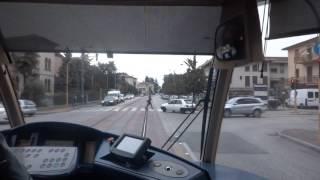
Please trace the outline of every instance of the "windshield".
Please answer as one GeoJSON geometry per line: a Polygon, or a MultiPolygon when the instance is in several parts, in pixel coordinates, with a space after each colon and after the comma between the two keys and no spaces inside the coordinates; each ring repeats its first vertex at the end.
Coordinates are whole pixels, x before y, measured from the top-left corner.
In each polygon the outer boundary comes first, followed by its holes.
{"type": "MultiPolygon", "coordinates": [[[[314,48],[319,42],[317,35],[295,37],[269,41],[266,50],[264,63],[253,63],[235,68],[230,82],[226,82],[230,87],[216,84],[220,70],[214,69],[212,82],[208,82],[210,69],[214,58],[209,55],[200,55],[194,50],[195,55],[171,55],[169,40],[161,37],[154,37],[151,33],[142,37],[147,40],[155,38],[162,42],[152,46],[159,46],[169,54],[147,54],[113,53],[101,51],[97,53],[89,51],[81,53],[77,52],[10,52],[13,63],[9,65],[10,74],[26,123],[49,121],[75,123],[119,135],[125,133],[141,136],[144,118],[148,119],[146,136],[151,139],[153,146],[160,148],[184,120],[189,116],[188,122],[194,121],[187,128],[186,123],[181,127],[186,129],[180,138],[173,136],[178,141],[169,151],[187,160],[200,162],[201,135],[207,130],[201,126],[205,119],[208,126],[208,118],[215,109],[212,105],[215,86],[229,89],[226,104],[233,104],[237,97],[259,97],[265,103],[253,98],[242,98],[233,107],[225,106],[223,101],[219,106],[224,107],[222,124],[216,161],[218,165],[231,167],[257,174],[268,179],[320,179],[319,165],[320,159],[319,122],[318,113],[319,97],[318,88],[320,68],[319,56],[314,48]],[[205,115],[202,101],[208,93],[208,83],[210,88],[208,111],[205,115]]],[[[9,128],[7,116],[0,103],[0,130],[9,128]]],[[[212,37],[203,35],[200,31],[201,38],[193,40],[210,49],[212,44],[212,37]]],[[[129,29],[121,28],[129,33],[123,38],[132,39],[139,39],[132,36],[129,29]]],[[[181,37],[192,36],[192,33],[181,34],[175,31],[174,35],[181,37]]],[[[138,50],[149,46],[142,40],[138,50]]],[[[111,43],[117,43],[117,40],[109,36],[111,43]]],[[[263,6],[259,10],[262,22],[263,6]]],[[[214,33],[208,25],[206,32],[214,33]]],[[[71,37],[62,36],[58,39],[67,39],[71,37]]],[[[195,26],[184,27],[192,30],[195,26]]],[[[218,116],[211,119],[214,123],[218,116]]],[[[143,25],[143,29],[149,26],[143,25]]],[[[171,29],[164,32],[174,31],[171,29]]],[[[84,37],[83,41],[89,40],[84,37]]],[[[197,19],[205,18],[201,16],[197,19]]]]}

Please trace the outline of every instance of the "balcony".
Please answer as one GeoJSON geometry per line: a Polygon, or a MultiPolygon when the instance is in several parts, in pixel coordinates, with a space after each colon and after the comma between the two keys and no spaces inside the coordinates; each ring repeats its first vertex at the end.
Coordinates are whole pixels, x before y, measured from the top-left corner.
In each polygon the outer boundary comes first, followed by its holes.
{"type": "MultiPolygon", "coordinates": [[[[311,76],[309,77],[300,77],[296,78],[296,79],[295,83],[296,81],[296,88],[318,88],[318,84],[320,79],[319,76],[311,76]]],[[[290,81],[295,79],[295,78],[292,78],[288,80],[290,80],[289,84],[290,83],[293,81],[290,81]]]]}
{"type": "Polygon", "coordinates": [[[297,64],[306,64],[319,63],[320,61],[320,57],[314,54],[310,51],[304,51],[300,53],[298,53],[296,52],[294,56],[294,62],[297,64]]]}

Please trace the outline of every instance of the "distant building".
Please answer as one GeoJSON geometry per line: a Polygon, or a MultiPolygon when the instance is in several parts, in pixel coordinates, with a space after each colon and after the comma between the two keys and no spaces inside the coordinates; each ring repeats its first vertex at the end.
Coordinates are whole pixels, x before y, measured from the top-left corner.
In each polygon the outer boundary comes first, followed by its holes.
{"type": "Polygon", "coordinates": [[[126,82],[134,87],[138,86],[137,85],[137,78],[136,78],[125,73],[117,73],[117,77],[120,79],[124,79],[126,82]]]}
{"type": "Polygon", "coordinates": [[[288,88],[287,83],[288,73],[288,61],[286,57],[265,57],[263,68],[263,79],[261,76],[262,63],[246,65],[247,66],[238,67],[234,69],[229,91],[229,97],[242,96],[253,96],[253,88],[255,84],[262,85],[267,85],[269,91],[269,95],[277,97],[281,95],[282,91],[288,88]]]}
{"type": "Polygon", "coordinates": [[[293,45],[288,47],[284,48],[284,50],[288,50],[288,73],[289,81],[292,82],[296,82],[296,87],[299,88],[317,88],[318,86],[318,82],[320,74],[320,57],[314,53],[313,49],[315,45],[318,40],[318,38],[316,37],[293,45]]]}
{"type": "MultiPolygon", "coordinates": [[[[63,62],[62,61],[62,57],[60,54],[52,53],[45,53],[39,52],[41,53],[36,53],[40,56],[37,58],[38,62],[37,66],[35,69],[34,74],[36,74],[35,79],[35,81],[39,81],[42,85],[44,89],[45,93],[45,97],[43,101],[43,103],[49,105],[53,104],[53,102],[55,78],[59,72],[59,68],[60,68],[63,62]]],[[[20,96],[24,89],[24,84],[27,82],[23,82],[23,76],[19,73],[17,73],[17,70],[13,70],[13,73],[15,73],[15,77],[17,82],[17,88],[19,97],[20,96]]],[[[24,55],[24,53],[15,53],[15,55],[19,57],[24,55]]]]}
{"type": "Polygon", "coordinates": [[[154,88],[154,84],[152,83],[144,82],[140,82],[142,83],[139,83],[138,82],[137,87],[139,94],[146,95],[150,94],[149,93],[153,93],[155,92],[154,88]],[[150,91],[151,89],[151,92],[150,91]]]}

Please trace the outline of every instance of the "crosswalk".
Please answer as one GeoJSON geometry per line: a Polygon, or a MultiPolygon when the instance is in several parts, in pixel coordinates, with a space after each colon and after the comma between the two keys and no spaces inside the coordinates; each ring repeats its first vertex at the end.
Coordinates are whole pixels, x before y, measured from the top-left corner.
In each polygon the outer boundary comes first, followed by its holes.
{"type": "MultiPolygon", "coordinates": [[[[115,112],[135,112],[139,111],[141,112],[145,112],[145,107],[123,107],[125,108],[117,107],[93,107],[91,108],[84,108],[73,110],[73,112],[106,112],[110,111],[115,112]]],[[[151,112],[161,112],[163,111],[159,108],[157,109],[153,109],[149,108],[148,111],[151,112]]]]}

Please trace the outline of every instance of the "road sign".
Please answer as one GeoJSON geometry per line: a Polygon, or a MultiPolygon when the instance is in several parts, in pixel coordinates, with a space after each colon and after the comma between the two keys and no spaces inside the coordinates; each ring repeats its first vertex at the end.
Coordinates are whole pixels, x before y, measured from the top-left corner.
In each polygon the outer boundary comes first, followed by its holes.
{"type": "Polygon", "coordinates": [[[320,56],[320,42],[317,42],[313,48],[314,52],[318,55],[320,56]]]}

